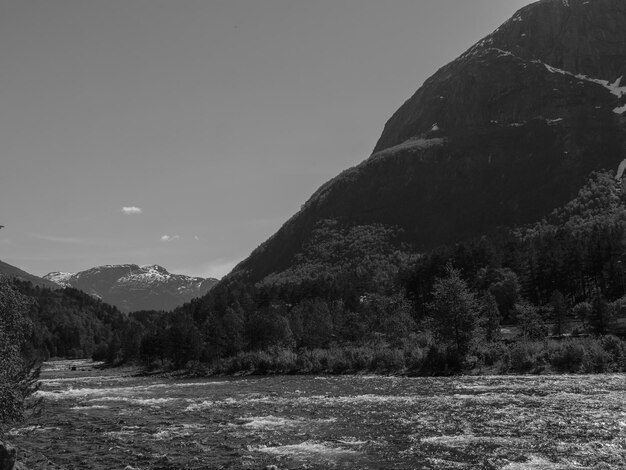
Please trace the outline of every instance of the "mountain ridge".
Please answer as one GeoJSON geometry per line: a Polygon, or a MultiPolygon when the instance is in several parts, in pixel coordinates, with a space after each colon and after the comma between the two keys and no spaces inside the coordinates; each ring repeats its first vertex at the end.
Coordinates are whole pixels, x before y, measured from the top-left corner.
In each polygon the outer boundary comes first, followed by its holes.
{"type": "Polygon", "coordinates": [[[60,288],[57,284],[47,279],[33,275],[16,267],[4,262],[0,261],[0,274],[7,277],[30,282],[34,285],[42,287],[53,288],[60,288]]]}
{"type": "Polygon", "coordinates": [[[306,244],[317,223],[323,220],[335,220],[346,226],[378,224],[400,227],[404,233],[402,240],[418,252],[491,232],[501,226],[512,226],[537,221],[574,197],[590,172],[609,168],[615,171],[626,153],[625,135],[626,120],[622,117],[624,88],[621,83],[626,62],[626,7],[616,0],[564,1],[544,0],[518,10],[510,20],[431,76],[389,119],[370,157],[322,185],[296,214],[225,278],[243,277],[256,282],[273,273],[288,269],[306,244]],[[589,47],[580,46],[588,35],[593,38],[589,47]],[[561,31],[569,31],[568,42],[560,40],[561,31]]]}
{"type": "Polygon", "coordinates": [[[171,310],[194,298],[203,296],[217,283],[217,279],[194,277],[178,274],[169,273],[166,269],[158,265],[119,264],[121,265],[104,265],[73,273],[51,272],[43,277],[64,287],[72,287],[83,291],[117,307],[122,311],[126,312],[140,310],[171,310]]]}
{"type": "MultiPolygon", "coordinates": [[[[618,0],[594,0],[593,4],[588,0],[543,0],[522,8],[500,27],[476,43],[456,59],[438,70],[435,74],[425,81],[422,87],[397,110],[387,122],[373,152],[377,152],[428,130],[428,123],[432,121],[443,127],[455,127],[468,124],[467,114],[454,109],[452,113],[441,113],[450,109],[446,103],[423,103],[422,96],[441,96],[433,86],[457,75],[459,67],[485,54],[493,53],[497,56],[513,58],[531,66],[544,66],[550,73],[561,73],[605,87],[626,75],[623,59],[626,48],[626,33],[619,25],[626,23],[626,6],[618,0]],[[606,54],[598,50],[606,46],[608,35],[611,39],[606,54]],[[454,121],[461,115],[461,122],[454,121]],[[425,111],[416,111],[421,106],[425,111]],[[563,39],[564,33],[568,39],[563,39]]],[[[487,99],[494,99],[511,92],[513,87],[502,84],[486,96],[487,99]]],[[[469,114],[472,122],[478,118],[489,121],[494,120],[494,114],[477,115],[469,114]]],[[[468,77],[463,77],[465,86],[472,84],[468,77]]],[[[462,94],[466,91],[462,88],[455,93],[462,94]]],[[[624,89],[616,98],[624,96],[624,89]]],[[[531,108],[539,106],[533,102],[531,108]]],[[[515,77],[511,77],[516,85],[515,77]]]]}

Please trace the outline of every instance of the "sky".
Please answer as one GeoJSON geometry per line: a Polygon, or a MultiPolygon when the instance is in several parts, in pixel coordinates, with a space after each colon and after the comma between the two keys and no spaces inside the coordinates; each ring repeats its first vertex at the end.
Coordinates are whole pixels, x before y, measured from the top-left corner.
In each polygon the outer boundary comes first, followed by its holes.
{"type": "Polygon", "coordinates": [[[160,264],[171,272],[207,277],[222,277],[276,231],[326,180],[369,157],[387,119],[429,76],[500,25],[528,0],[0,0],[0,226],[0,260],[39,276],[52,271],[75,272],[105,264],[160,264]]]}

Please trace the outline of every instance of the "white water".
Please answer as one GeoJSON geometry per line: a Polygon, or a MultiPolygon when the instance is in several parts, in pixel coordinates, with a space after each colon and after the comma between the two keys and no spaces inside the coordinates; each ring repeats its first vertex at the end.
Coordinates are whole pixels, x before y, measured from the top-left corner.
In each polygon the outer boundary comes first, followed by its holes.
{"type": "Polygon", "coordinates": [[[166,379],[115,375],[115,371],[70,371],[57,364],[47,368],[39,397],[46,403],[42,416],[10,431],[10,437],[23,451],[30,468],[41,468],[48,460],[63,468],[123,469],[182,468],[265,468],[274,464],[279,468],[341,469],[420,468],[480,468],[487,459],[498,469],[626,468],[626,382],[623,375],[468,377],[434,379],[368,376],[340,377],[278,377],[177,381],[166,379]]]}

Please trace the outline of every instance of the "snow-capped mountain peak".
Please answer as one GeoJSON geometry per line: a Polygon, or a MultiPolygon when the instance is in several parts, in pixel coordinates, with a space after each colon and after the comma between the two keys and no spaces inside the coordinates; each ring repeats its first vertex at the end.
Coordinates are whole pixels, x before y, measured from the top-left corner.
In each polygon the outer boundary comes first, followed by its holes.
{"type": "Polygon", "coordinates": [[[43,277],[64,287],[75,287],[116,306],[123,311],[148,310],[170,310],[194,298],[206,294],[217,281],[216,279],[209,279],[169,273],[164,267],[157,265],[151,265],[121,264],[100,266],[76,273],[67,273],[53,272],[43,277]]]}

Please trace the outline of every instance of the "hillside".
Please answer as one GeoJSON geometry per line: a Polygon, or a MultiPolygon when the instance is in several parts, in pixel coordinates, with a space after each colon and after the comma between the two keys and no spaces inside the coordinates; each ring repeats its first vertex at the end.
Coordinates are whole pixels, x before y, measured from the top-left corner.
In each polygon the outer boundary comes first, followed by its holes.
{"type": "Polygon", "coordinates": [[[23,281],[27,281],[33,284],[41,287],[45,287],[54,289],[58,289],[60,287],[57,284],[47,279],[35,276],[24,271],[16,267],[0,261],[0,275],[5,276],[9,278],[16,279],[23,281]]]}
{"type": "MultiPolygon", "coordinates": [[[[625,90],[621,82],[626,62],[626,6],[620,0],[542,0],[518,11],[510,20],[433,75],[388,121],[370,157],[323,185],[283,227],[234,269],[230,276],[256,282],[294,267],[311,251],[312,236],[330,220],[343,231],[354,227],[392,230],[395,247],[421,253],[440,245],[495,232],[500,227],[536,222],[574,197],[592,171],[603,169],[615,171],[624,158],[625,90]]],[[[344,259],[344,253],[336,253],[336,259],[344,259]]]]}
{"type": "Polygon", "coordinates": [[[131,336],[140,333],[139,325],[129,320],[128,316],[121,313],[118,309],[80,291],[69,287],[52,289],[33,285],[29,282],[13,279],[12,286],[29,298],[30,304],[29,315],[32,325],[27,338],[25,353],[27,357],[47,360],[51,357],[91,357],[94,353],[102,360],[111,348],[111,358],[116,354],[123,342],[128,343],[131,336]],[[109,347],[115,343],[115,348],[109,347]]]}

